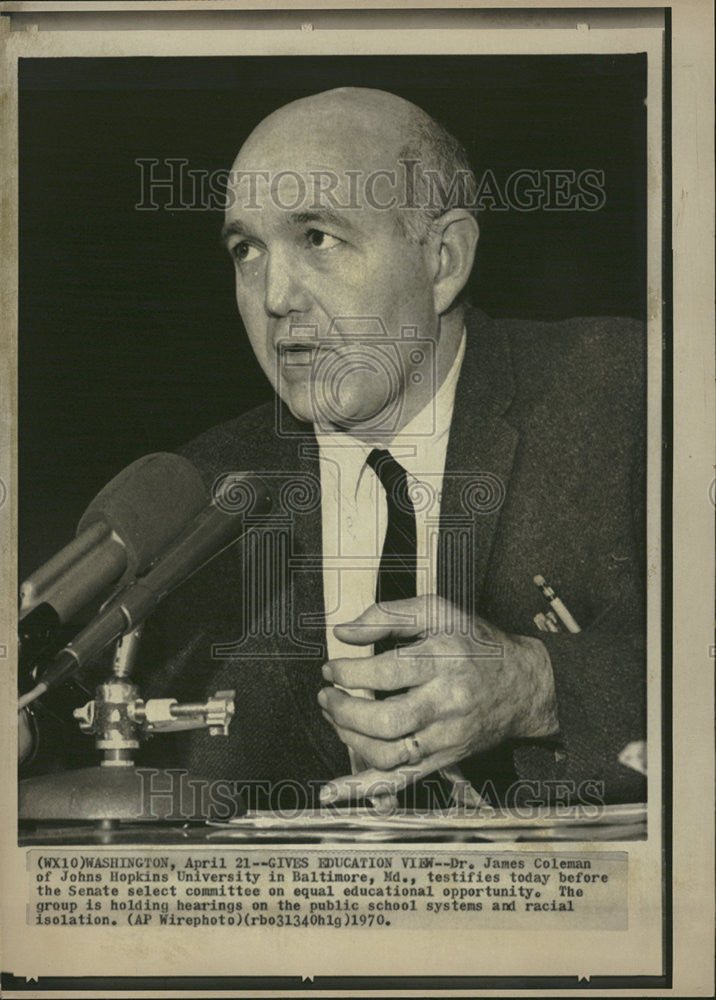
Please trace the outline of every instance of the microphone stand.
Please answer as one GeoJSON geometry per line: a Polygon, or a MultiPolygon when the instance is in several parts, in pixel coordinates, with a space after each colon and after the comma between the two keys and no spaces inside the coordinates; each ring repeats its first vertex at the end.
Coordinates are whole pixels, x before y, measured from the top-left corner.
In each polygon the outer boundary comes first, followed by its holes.
{"type": "Polygon", "coordinates": [[[177,798],[173,783],[177,773],[163,773],[171,788],[165,792],[157,788],[157,771],[153,770],[151,810],[143,799],[144,785],[134,766],[134,759],[142,741],[156,734],[207,727],[210,736],[226,736],[235,711],[233,690],[218,691],[205,702],[180,704],[173,698],[142,700],[137,686],[131,679],[141,637],[142,625],[120,637],[116,644],[110,676],[97,685],[94,698],[73,712],[81,731],[95,737],[95,745],[103,754],[101,765],[26,779],[19,784],[19,817],[21,821],[98,821],[104,830],[112,830],[121,821],[203,821],[208,817],[192,792],[183,798],[193,804],[188,812],[177,815],[177,798]]]}

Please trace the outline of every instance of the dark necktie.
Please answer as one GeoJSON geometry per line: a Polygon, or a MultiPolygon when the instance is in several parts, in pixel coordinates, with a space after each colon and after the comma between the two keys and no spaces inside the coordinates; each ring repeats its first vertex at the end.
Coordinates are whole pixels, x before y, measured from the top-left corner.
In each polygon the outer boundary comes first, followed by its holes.
{"type": "MultiPolygon", "coordinates": [[[[385,491],[387,506],[387,527],[376,584],[376,601],[381,604],[388,602],[417,596],[417,540],[415,510],[409,494],[406,470],[386,450],[374,449],[367,457],[367,463],[374,471],[385,491]]],[[[393,638],[375,642],[374,650],[375,654],[394,648],[398,643],[393,638]]]]}
{"type": "MultiPolygon", "coordinates": [[[[372,468],[385,490],[388,516],[386,532],[376,585],[376,602],[381,603],[417,596],[417,536],[415,510],[409,494],[406,471],[387,450],[375,449],[367,457],[367,464],[372,468]]],[[[459,802],[479,803],[480,799],[466,781],[458,766],[454,765],[432,776],[433,783],[439,782],[443,802],[449,802],[452,796],[459,802]]],[[[374,655],[397,647],[398,640],[386,639],[374,643],[374,655]]],[[[419,800],[427,791],[421,781],[416,788],[407,790],[401,798],[417,794],[419,800]]],[[[383,692],[375,692],[378,700],[402,691],[383,692]]]]}

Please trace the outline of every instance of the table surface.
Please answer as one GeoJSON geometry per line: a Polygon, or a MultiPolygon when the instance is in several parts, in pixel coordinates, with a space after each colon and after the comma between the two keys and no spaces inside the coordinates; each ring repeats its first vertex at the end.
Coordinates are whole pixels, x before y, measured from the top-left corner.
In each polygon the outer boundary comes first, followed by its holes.
{"type": "Polygon", "coordinates": [[[20,824],[19,846],[50,845],[172,844],[331,843],[458,843],[548,841],[616,841],[645,839],[647,830],[645,803],[603,806],[541,807],[529,810],[485,809],[466,811],[455,810],[416,813],[402,810],[385,816],[366,808],[333,808],[301,812],[292,816],[257,811],[224,823],[78,823],[44,822],[20,824]]]}

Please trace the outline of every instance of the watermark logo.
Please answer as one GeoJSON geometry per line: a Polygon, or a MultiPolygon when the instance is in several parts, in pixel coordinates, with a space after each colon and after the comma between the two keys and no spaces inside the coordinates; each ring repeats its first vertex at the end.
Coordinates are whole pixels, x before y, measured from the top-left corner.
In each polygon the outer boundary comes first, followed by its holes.
{"type": "MultiPolygon", "coordinates": [[[[212,645],[213,660],[310,659],[321,655],[326,618],[306,605],[306,580],[325,564],[331,576],[331,606],[327,609],[332,623],[350,621],[356,616],[351,599],[358,573],[371,572],[376,581],[383,554],[382,490],[374,489],[361,514],[367,527],[360,547],[338,530],[344,496],[356,487],[344,485],[342,464],[330,450],[323,460],[323,472],[299,471],[222,472],[212,488],[216,504],[231,515],[244,515],[247,529],[234,551],[237,594],[236,639],[212,645]],[[323,549],[305,546],[305,530],[321,517],[324,488],[337,519],[326,537],[321,530],[323,549]],[[272,499],[268,514],[252,515],[257,483],[262,483],[272,499]]],[[[481,518],[497,516],[506,496],[505,484],[493,473],[477,470],[422,474],[412,478],[396,503],[416,513],[416,542],[415,571],[420,593],[427,594],[413,610],[395,614],[406,641],[398,648],[401,657],[458,657],[503,659],[504,647],[471,610],[477,607],[478,538],[481,518]],[[472,640],[466,645],[444,651],[432,641],[441,635],[472,640]],[[424,626],[418,627],[418,611],[424,619],[424,626]]],[[[386,615],[392,610],[387,603],[382,607],[386,615]]]]}
{"type": "Polygon", "coordinates": [[[436,169],[422,168],[419,159],[399,159],[397,169],[357,170],[338,171],[318,169],[300,173],[289,168],[278,170],[255,169],[246,171],[192,167],[187,157],[136,157],[138,192],[135,208],[140,211],[224,211],[239,203],[247,210],[259,210],[267,204],[286,212],[332,210],[349,212],[366,208],[377,210],[414,210],[436,215],[458,206],[477,212],[507,211],[596,212],[606,205],[606,172],[599,168],[518,168],[505,176],[487,168],[477,175],[468,170],[457,170],[447,180],[436,169]]]}
{"type": "MultiPolygon", "coordinates": [[[[478,795],[473,804],[466,802],[457,811],[449,786],[436,775],[426,777],[418,785],[405,783],[412,777],[412,772],[397,767],[394,778],[382,778],[365,788],[356,776],[355,787],[362,790],[362,808],[365,818],[386,821],[407,811],[415,819],[424,819],[426,823],[459,814],[461,818],[484,819],[496,810],[507,809],[517,821],[539,819],[548,808],[550,820],[563,817],[574,818],[575,807],[585,822],[598,821],[605,808],[605,788],[602,780],[516,780],[499,795],[493,782],[487,780],[474,787],[478,795]],[[402,803],[389,799],[402,787],[402,803]]],[[[248,820],[259,811],[263,817],[291,824],[320,815],[329,820],[333,817],[351,821],[345,803],[321,803],[319,812],[316,805],[321,789],[332,785],[321,780],[310,780],[305,783],[291,779],[269,780],[190,779],[185,769],[137,768],[140,783],[141,820],[187,821],[202,817],[225,823],[246,816],[248,820]]]]}
{"type": "MultiPolygon", "coordinates": [[[[418,336],[417,326],[403,325],[397,335],[390,334],[381,316],[337,316],[332,319],[325,333],[320,335],[316,327],[304,324],[292,324],[286,336],[278,340],[275,351],[273,381],[280,399],[291,399],[299,385],[307,397],[302,409],[311,413],[314,426],[328,431],[337,428],[350,431],[354,425],[360,424],[361,432],[391,437],[404,425],[407,398],[423,400],[420,425],[410,429],[412,437],[425,437],[435,433],[436,423],[437,363],[435,338],[418,336]],[[357,399],[361,402],[354,412],[357,399]]],[[[305,430],[298,427],[283,407],[276,404],[276,432],[281,437],[305,437],[305,430]]]]}

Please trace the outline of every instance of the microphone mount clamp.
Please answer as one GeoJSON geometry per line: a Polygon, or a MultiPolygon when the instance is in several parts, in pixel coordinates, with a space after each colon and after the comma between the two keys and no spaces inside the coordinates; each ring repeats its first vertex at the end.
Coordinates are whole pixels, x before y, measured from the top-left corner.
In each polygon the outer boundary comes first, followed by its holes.
{"type": "Polygon", "coordinates": [[[210,736],[226,735],[235,710],[233,690],[218,691],[204,702],[178,703],[176,699],[168,698],[142,700],[137,686],[130,678],[141,633],[141,627],[119,639],[113,663],[111,677],[97,685],[94,698],[75,710],[73,714],[83,732],[95,735],[95,746],[105,754],[101,763],[103,767],[131,766],[141,740],[154,734],[208,727],[210,736]]]}

